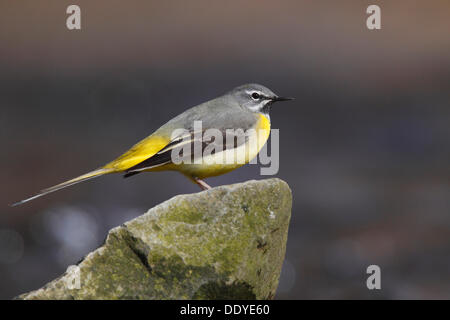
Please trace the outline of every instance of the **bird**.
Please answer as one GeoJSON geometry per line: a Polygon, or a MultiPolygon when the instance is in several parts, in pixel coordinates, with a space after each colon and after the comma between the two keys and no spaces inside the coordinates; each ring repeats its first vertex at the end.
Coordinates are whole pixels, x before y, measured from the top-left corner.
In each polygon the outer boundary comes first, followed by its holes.
{"type": "Polygon", "coordinates": [[[271,126],[269,113],[274,102],[293,100],[293,98],[280,97],[263,85],[251,83],[236,87],[230,91],[216,98],[193,107],[183,112],[166,123],[147,137],[135,144],[127,151],[112,161],[99,168],[77,177],[48,188],[44,189],[30,197],[12,204],[11,206],[21,205],[35,199],[64,188],[111,173],[123,173],[125,178],[144,172],[174,170],[183,174],[203,190],[212,188],[203,179],[224,174],[240,167],[255,158],[268,139],[270,134],[271,126]],[[211,161],[225,158],[231,153],[240,156],[243,161],[211,161]],[[205,137],[204,132],[210,129],[223,134],[224,138],[210,137],[205,137]],[[213,151],[208,155],[192,153],[192,147],[196,149],[196,144],[200,146],[201,152],[208,148],[213,151]],[[236,132],[247,132],[242,140],[236,132]],[[179,157],[182,161],[174,161],[174,152],[179,157]],[[201,124],[201,129],[195,127],[196,122],[201,124]],[[177,130],[182,133],[174,135],[177,130]]]}

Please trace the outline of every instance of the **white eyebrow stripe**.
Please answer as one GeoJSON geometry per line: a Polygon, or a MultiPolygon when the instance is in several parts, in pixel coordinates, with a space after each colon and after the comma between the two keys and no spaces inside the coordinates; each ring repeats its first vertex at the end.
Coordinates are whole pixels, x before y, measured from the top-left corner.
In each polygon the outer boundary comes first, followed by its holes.
{"type": "Polygon", "coordinates": [[[260,94],[260,95],[265,97],[265,95],[260,91],[256,90],[252,90],[250,91],[246,91],[246,93],[250,95],[254,93],[256,93],[260,94]]]}

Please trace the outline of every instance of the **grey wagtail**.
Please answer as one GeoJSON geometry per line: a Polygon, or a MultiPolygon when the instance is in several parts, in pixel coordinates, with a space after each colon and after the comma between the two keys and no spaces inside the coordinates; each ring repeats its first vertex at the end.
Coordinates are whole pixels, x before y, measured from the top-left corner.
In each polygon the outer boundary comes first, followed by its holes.
{"type": "Polygon", "coordinates": [[[43,190],[31,197],[13,204],[12,206],[16,206],[50,193],[81,182],[103,175],[113,173],[125,173],[124,178],[145,171],[155,171],[174,170],[180,172],[204,189],[211,188],[202,179],[227,173],[247,163],[255,158],[266,142],[270,134],[270,121],[269,112],[273,102],[290,100],[294,98],[279,97],[269,89],[259,84],[246,84],[235,88],[229,92],[219,97],[191,108],[182,113],[166,123],[149,136],[136,144],[123,154],[111,162],[95,170],[75,178],[43,190]],[[208,161],[195,161],[199,155],[189,153],[183,154],[183,160],[195,158],[193,163],[174,163],[173,158],[173,151],[177,148],[188,145],[192,147],[200,138],[200,144],[202,151],[214,144],[219,145],[217,140],[196,135],[194,122],[201,121],[203,131],[210,129],[217,129],[226,136],[230,134],[230,129],[239,129],[252,132],[254,138],[237,139],[233,138],[232,143],[220,144],[221,149],[210,155],[216,159],[223,157],[231,152],[240,153],[245,152],[243,162],[231,162],[220,163],[208,161]],[[173,131],[183,129],[187,133],[182,137],[173,135],[173,131]]]}

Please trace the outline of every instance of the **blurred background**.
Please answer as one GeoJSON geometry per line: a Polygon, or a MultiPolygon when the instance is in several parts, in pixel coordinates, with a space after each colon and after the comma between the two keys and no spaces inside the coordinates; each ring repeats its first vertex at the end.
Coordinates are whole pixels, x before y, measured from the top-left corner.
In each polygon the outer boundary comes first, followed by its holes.
{"type": "MultiPolygon", "coordinates": [[[[177,194],[197,192],[199,188],[175,172],[144,174],[125,180],[119,175],[108,176],[69,188],[16,208],[7,205],[42,189],[91,170],[109,161],[171,118],[187,108],[215,97],[242,83],[257,82],[267,86],[280,95],[297,97],[294,103],[275,105],[271,115],[273,128],[280,128],[280,170],[277,177],[286,180],[293,190],[293,209],[286,257],[276,299],[316,299],[359,298],[363,299],[450,298],[450,1],[420,1],[182,1],[7,1],[0,2],[0,174],[0,298],[7,299],[44,285],[102,243],[109,229],[145,212],[149,208],[177,194]],[[66,27],[66,6],[75,3],[81,7],[82,30],[70,32],[66,27]],[[372,31],[366,28],[366,9],[371,3],[381,6],[382,30],[372,31]],[[372,264],[381,266],[382,290],[369,291],[366,287],[366,267],[372,264]]],[[[262,178],[258,166],[246,166],[229,174],[208,180],[212,186],[262,178]]]]}

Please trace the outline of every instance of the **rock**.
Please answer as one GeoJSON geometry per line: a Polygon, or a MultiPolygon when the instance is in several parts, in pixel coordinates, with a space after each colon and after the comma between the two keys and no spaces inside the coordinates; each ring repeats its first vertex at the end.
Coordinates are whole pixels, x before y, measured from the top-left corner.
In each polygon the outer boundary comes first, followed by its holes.
{"type": "Polygon", "coordinates": [[[270,299],[275,295],[285,252],[292,200],[291,192],[287,184],[279,179],[268,179],[218,187],[194,194],[178,195],[151,209],[146,213],[110,231],[103,245],[89,254],[76,266],[69,267],[65,274],[37,290],[20,295],[17,299],[270,299]]]}

